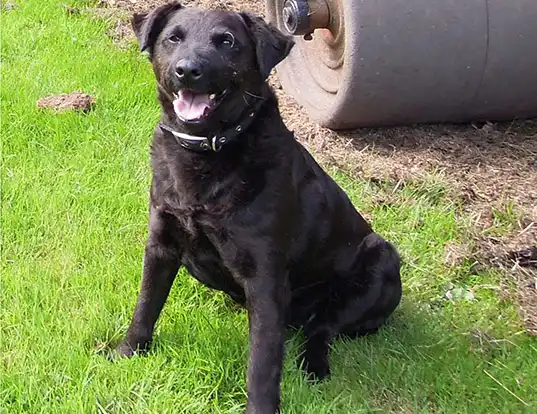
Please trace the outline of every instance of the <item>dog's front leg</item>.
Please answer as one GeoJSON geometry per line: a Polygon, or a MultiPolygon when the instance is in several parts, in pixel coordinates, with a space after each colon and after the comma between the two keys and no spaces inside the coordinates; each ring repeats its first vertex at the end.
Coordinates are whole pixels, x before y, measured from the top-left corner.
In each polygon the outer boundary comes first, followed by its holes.
{"type": "Polygon", "coordinates": [[[279,275],[274,272],[260,271],[251,279],[247,279],[244,285],[247,301],[249,320],[249,359],[247,376],[248,398],[246,414],[274,414],[279,412],[280,392],[280,384],[284,353],[285,313],[289,296],[287,278],[283,276],[283,268],[279,275]]]}
{"type": "Polygon", "coordinates": [[[148,346],[152,339],[154,327],[170,291],[180,265],[180,253],[174,232],[175,224],[172,217],[151,208],[149,224],[149,237],[145,248],[142,281],[141,286],[133,316],[124,341],[117,348],[117,352],[122,356],[130,357],[138,350],[145,350],[148,346]]]}

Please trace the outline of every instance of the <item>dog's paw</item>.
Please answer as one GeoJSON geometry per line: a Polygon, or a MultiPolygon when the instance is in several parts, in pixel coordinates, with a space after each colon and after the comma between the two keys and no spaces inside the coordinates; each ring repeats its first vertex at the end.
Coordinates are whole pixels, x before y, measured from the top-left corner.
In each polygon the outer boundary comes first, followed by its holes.
{"type": "Polygon", "coordinates": [[[124,358],[129,358],[135,355],[136,355],[137,348],[132,346],[129,342],[125,341],[124,341],[118,345],[115,350],[119,357],[124,358]]]}
{"type": "Polygon", "coordinates": [[[130,358],[143,352],[143,349],[140,349],[140,347],[133,347],[128,341],[124,341],[118,345],[115,349],[111,350],[108,354],[108,359],[111,361],[116,361],[125,358],[130,358]]]}

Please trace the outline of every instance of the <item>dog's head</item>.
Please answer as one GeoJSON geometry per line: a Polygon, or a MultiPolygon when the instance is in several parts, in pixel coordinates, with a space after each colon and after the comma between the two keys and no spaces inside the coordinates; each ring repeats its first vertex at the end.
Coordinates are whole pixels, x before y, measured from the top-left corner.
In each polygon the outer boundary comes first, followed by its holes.
{"type": "Polygon", "coordinates": [[[165,111],[172,112],[176,122],[185,128],[192,130],[208,129],[223,122],[231,121],[245,109],[260,92],[271,70],[286,57],[294,44],[290,36],[286,36],[260,18],[250,14],[187,8],[178,3],[167,3],[148,13],[135,14],[132,19],[132,25],[142,51],[147,51],[161,89],[161,100],[165,111]]]}

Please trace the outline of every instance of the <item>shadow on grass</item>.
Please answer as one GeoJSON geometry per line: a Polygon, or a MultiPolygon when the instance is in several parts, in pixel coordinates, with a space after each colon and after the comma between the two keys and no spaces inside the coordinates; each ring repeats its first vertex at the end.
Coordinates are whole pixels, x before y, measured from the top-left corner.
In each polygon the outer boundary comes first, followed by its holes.
{"type": "Polygon", "coordinates": [[[478,330],[455,326],[457,322],[439,313],[431,313],[413,304],[405,303],[396,313],[390,323],[381,329],[378,333],[357,339],[335,341],[331,355],[332,377],[329,381],[319,386],[323,392],[322,401],[339,400],[343,401],[335,412],[355,412],[346,410],[364,409],[397,412],[492,412],[491,407],[505,407],[504,412],[522,412],[534,397],[527,382],[524,386],[516,381],[526,375],[526,381],[535,376],[531,367],[531,349],[526,346],[527,337],[523,337],[519,344],[506,340],[496,339],[478,330]]]}

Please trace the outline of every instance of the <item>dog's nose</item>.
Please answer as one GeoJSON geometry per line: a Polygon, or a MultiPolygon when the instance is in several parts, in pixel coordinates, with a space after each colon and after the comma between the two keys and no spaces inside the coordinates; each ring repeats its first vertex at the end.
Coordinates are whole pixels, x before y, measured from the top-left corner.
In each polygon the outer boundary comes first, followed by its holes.
{"type": "Polygon", "coordinates": [[[200,79],[203,75],[202,70],[200,65],[195,62],[188,60],[180,60],[177,64],[175,69],[177,76],[180,80],[187,81],[196,81],[200,79]]]}

